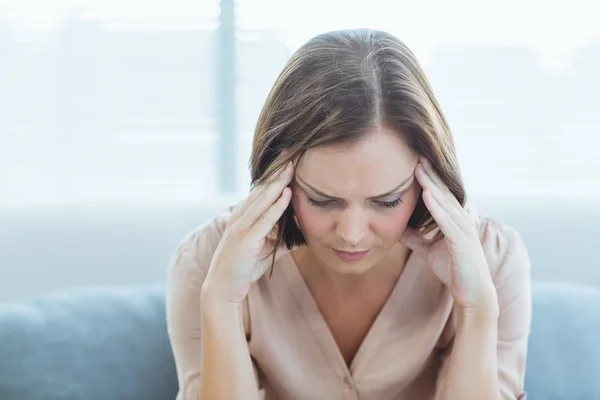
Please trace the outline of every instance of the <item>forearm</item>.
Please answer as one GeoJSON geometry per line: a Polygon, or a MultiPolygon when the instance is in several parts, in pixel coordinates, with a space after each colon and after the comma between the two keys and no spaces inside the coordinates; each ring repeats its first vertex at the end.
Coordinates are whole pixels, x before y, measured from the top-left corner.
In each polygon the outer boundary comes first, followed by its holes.
{"type": "Polygon", "coordinates": [[[452,351],[447,361],[447,374],[439,384],[437,391],[436,400],[478,400],[483,399],[496,400],[501,398],[498,380],[497,351],[497,319],[498,313],[496,308],[492,307],[481,313],[470,313],[462,311],[457,311],[457,319],[456,332],[452,351]]]}
{"type": "Polygon", "coordinates": [[[259,394],[243,326],[243,319],[241,307],[228,303],[214,301],[208,296],[203,296],[202,301],[202,372],[199,399],[204,400],[234,400],[259,399],[259,394]]]}

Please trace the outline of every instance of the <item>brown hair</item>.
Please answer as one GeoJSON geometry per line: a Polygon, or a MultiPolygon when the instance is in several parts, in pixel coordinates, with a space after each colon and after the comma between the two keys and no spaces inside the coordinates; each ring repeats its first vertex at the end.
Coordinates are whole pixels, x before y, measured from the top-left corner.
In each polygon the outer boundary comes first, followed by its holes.
{"type": "MultiPolygon", "coordinates": [[[[403,42],[389,33],[375,30],[359,29],[327,32],[312,38],[294,53],[278,77],[261,111],[255,131],[250,162],[252,186],[258,185],[291,160],[298,160],[307,150],[318,146],[356,143],[375,127],[385,125],[397,131],[416,154],[426,157],[461,205],[465,205],[466,197],[456,157],[454,145],[449,127],[427,79],[415,56],[403,42]]],[[[293,210],[291,203],[277,225],[277,248],[283,241],[288,248],[307,243],[293,218],[293,210]]],[[[436,230],[437,226],[420,197],[408,225],[426,234],[436,230]]]]}

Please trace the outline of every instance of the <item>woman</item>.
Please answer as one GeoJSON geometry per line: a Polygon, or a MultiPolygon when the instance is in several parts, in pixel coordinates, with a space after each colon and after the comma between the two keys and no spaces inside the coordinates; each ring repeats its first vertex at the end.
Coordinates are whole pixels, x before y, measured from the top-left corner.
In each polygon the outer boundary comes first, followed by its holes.
{"type": "Polygon", "coordinates": [[[293,55],[278,78],[264,106],[256,128],[251,159],[252,192],[239,206],[230,208],[188,236],[179,247],[170,268],[167,301],[168,326],[180,384],[179,399],[258,399],[261,393],[268,399],[522,399],[531,313],[530,268],[527,252],[518,232],[468,208],[450,131],[423,71],[411,51],[399,40],[384,32],[370,30],[333,31],[311,39],[293,55]]]}

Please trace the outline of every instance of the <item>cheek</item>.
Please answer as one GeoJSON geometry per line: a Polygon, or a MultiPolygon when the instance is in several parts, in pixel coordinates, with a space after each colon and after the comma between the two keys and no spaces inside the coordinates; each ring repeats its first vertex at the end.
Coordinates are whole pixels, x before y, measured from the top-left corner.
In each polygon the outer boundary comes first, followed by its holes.
{"type": "Polygon", "coordinates": [[[404,204],[397,209],[383,217],[379,218],[376,229],[374,229],[378,235],[385,241],[394,241],[401,237],[406,228],[413,210],[404,204]]]}

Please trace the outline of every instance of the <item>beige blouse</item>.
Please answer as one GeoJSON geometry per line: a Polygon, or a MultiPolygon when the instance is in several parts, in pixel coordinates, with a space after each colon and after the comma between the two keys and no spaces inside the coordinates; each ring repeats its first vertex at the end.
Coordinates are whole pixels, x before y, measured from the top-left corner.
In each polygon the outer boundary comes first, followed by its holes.
{"type": "MultiPolygon", "coordinates": [[[[453,301],[448,291],[421,258],[412,253],[392,292],[348,368],[330,331],[289,251],[279,257],[270,278],[268,273],[251,286],[246,303],[250,331],[248,346],[265,400],[307,399],[388,400],[433,400],[437,380],[444,374],[445,362],[452,349],[455,326],[452,310],[453,301]]],[[[527,347],[531,316],[530,262],[526,249],[517,231],[471,210],[477,222],[481,241],[498,295],[500,310],[498,325],[498,371],[503,399],[523,399],[527,347]]],[[[180,244],[170,265],[167,296],[167,325],[176,364],[179,384],[178,400],[197,400],[201,357],[200,291],[213,255],[232,209],[228,208],[216,217],[193,232],[180,244]]]]}

